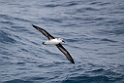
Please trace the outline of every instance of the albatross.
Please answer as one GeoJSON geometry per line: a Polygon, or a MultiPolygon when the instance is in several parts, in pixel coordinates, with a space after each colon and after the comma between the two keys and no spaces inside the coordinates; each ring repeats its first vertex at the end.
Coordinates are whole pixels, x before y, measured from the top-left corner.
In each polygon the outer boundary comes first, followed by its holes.
{"type": "Polygon", "coordinates": [[[45,36],[49,39],[41,44],[46,45],[56,45],[59,50],[65,55],[70,62],[74,64],[75,63],[69,52],[59,43],[64,42],[65,44],[65,41],[61,38],[56,38],[54,37],[50,34],[44,29],[38,26],[32,24],[33,27],[39,31],[45,36]]]}

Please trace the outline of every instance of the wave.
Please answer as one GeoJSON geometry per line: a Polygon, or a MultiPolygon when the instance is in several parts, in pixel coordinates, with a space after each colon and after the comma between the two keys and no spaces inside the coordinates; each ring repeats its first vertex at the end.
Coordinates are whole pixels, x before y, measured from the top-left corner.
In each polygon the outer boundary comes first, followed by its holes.
{"type": "Polygon", "coordinates": [[[12,38],[10,34],[2,30],[0,30],[0,34],[1,38],[0,36],[0,42],[3,43],[15,43],[16,41],[16,40],[12,38]]]}
{"type": "Polygon", "coordinates": [[[3,82],[1,83],[35,83],[32,81],[27,81],[20,79],[16,79],[12,80],[3,82]]]}

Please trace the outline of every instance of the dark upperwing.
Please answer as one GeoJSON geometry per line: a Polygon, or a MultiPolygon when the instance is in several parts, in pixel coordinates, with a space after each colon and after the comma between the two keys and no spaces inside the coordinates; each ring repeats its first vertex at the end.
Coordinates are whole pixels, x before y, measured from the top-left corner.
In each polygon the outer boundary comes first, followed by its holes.
{"type": "Polygon", "coordinates": [[[59,50],[65,55],[70,62],[74,64],[75,63],[73,59],[69,53],[61,44],[58,44],[56,45],[59,50]]]}
{"type": "Polygon", "coordinates": [[[55,38],[44,29],[32,24],[33,27],[38,30],[50,40],[50,39],[54,39],[55,38]]]}

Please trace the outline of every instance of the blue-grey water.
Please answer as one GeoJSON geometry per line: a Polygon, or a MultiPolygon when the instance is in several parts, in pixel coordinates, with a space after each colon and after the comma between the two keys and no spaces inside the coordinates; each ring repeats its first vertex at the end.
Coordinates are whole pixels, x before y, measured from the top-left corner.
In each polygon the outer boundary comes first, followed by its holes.
{"type": "Polygon", "coordinates": [[[0,0],[0,83],[124,83],[124,0],[0,0]],[[41,44],[48,39],[38,31],[32,27],[32,23],[45,29],[55,37],[60,37],[64,39],[67,43],[62,43],[64,47],[68,50],[74,59],[75,64],[71,64],[61,52],[55,46],[49,45],[51,46],[41,44]]]}

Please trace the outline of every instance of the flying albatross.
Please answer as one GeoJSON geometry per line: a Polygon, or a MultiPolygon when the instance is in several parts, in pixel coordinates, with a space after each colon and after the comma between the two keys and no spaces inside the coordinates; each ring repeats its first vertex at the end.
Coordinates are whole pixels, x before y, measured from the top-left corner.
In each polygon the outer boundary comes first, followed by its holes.
{"type": "Polygon", "coordinates": [[[44,29],[32,24],[33,27],[38,30],[45,36],[49,39],[47,41],[42,43],[44,45],[56,45],[59,50],[65,55],[70,62],[74,64],[74,61],[70,54],[60,43],[65,41],[61,38],[55,38],[44,29]]]}

